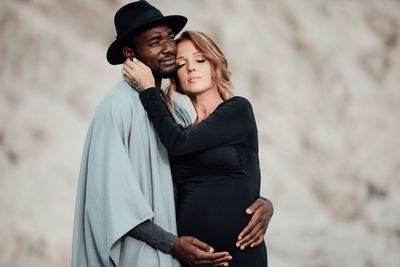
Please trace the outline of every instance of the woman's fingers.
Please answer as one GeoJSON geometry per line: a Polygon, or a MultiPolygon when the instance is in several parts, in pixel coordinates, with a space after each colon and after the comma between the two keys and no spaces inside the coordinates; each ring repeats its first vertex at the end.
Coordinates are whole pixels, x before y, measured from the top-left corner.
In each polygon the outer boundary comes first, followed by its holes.
{"type": "MultiPolygon", "coordinates": [[[[145,89],[150,88],[155,86],[155,83],[153,75],[151,69],[149,68],[144,64],[135,58],[132,59],[134,60],[128,59],[127,58],[122,68],[126,73],[126,74],[133,78],[133,80],[137,82],[137,86],[138,86],[143,89],[145,89]]],[[[130,83],[132,87],[132,82],[130,83]]]]}
{"type": "Polygon", "coordinates": [[[142,75],[149,74],[147,75],[152,74],[151,69],[146,65],[142,62],[137,59],[138,58],[134,58],[131,60],[132,59],[127,59],[124,64],[128,73],[130,72],[130,70],[142,75]]]}
{"type": "Polygon", "coordinates": [[[133,75],[139,75],[146,72],[143,67],[143,63],[140,64],[138,60],[135,58],[132,59],[134,60],[128,59],[126,60],[123,66],[123,70],[124,69],[130,74],[135,78],[133,75]]]}
{"type": "Polygon", "coordinates": [[[134,72],[133,71],[127,72],[125,68],[123,66],[123,69],[121,70],[123,78],[126,82],[132,86],[135,81],[133,77],[134,72]]]}
{"type": "Polygon", "coordinates": [[[143,71],[147,72],[151,72],[151,69],[145,64],[136,58],[133,58],[132,62],[142,69],[143,71]]]}
{"type": "MultiPolygon", "coordinates": [[[[134,69],[130,67],[128,63],[126,62],[123,65],[122,71],[126,72],[124,73],[126,74],[135,79],[136,79],[136,73],[134,69]]],[[[126,60],[128,61],[130,59],[126,60]]]]}
{"type": "Polygon", "coordinates": [[[134,69],[136,65],[134,61],[128,58],[127,58],[124,64],[125,65],[129,68],[132,69],[134,69]]]}
{"type": "Polygon", "coordinates": [[[140,73],[145,73],[151,71],[148,67],[147,65],[146,65],[136,58],[132,58],[134,59],[128,59],[126,60],[127,66],[133,70],[135,70],[140,73]]]}

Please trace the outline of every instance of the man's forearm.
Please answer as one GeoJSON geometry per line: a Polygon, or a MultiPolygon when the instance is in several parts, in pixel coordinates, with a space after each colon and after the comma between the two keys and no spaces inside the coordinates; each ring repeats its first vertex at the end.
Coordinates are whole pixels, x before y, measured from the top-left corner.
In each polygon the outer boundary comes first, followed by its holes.
{"type": "Polygon", "coordinates": [[[128,232],[127,235],[144,242],[156,249],[161,251],[168,254],[175,243],[178,238],[177,236],[163,229],[149,220],[146,221],[138,225],[128,232]]]}

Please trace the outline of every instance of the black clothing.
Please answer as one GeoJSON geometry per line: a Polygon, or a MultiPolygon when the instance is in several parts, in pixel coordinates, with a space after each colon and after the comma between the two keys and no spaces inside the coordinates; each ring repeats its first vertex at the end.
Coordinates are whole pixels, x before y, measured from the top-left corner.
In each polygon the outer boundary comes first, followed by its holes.
{"type": "Polygon", "coordinates": [[[257,130],[253,112],[250,104],[244,97],[234,97],[220,104],[210,116],[196,125],[183,129],[175,123],[154,87],[140,93],[140,99],[162,142],[168,151],[171,157],[170,161],[173,179],[178,188],[177,218],[178,236],[187,235],[193,236],[209,244],[217,251],[229,251],[233,258],[228,266],[267,266],[267,256],[264,242],[259,246],[242,251],[235,247],[239,233],[249,222],[250,216],[245,213],[246,208],[250,205],[259,197],[260,189],[260,176],[258,154],[258,141],[257,130]]]}

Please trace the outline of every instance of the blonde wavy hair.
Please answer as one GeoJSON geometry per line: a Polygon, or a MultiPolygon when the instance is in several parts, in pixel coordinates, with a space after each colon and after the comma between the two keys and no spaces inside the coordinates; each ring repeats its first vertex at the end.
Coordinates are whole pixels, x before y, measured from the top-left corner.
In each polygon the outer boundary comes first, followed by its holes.
{"type": "MultiPolygon", "coordinates": [[[[212,70],[212,80],[216,85],[221,98],[225,101],[234,96],[231,87],[230,77],[231,73],[228,69],[228,63],[226,58],[220,49],[214,41],[204,33],[196,31],[184,31],[181,35],[176,41],[177,46],[181,42],[187,40],[191,41],[196,49],[210,62],[212,70]]],[[[175,107],[175,106],[172,100],[172,95],[175,91],[182,94],[185,94],[180,85],[178,81],[176,76],[170,79],[170,85],[166,88],[165,92],[167,100],[171,105],[175,107]]]]}

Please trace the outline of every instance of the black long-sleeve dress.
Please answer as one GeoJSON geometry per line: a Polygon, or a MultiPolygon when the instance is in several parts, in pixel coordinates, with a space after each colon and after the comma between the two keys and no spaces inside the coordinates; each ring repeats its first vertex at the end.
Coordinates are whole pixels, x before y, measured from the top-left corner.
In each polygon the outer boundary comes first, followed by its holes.
{"type": "Polygon", "coordinates": [[[263,267],[267,266],[267,255],[264,242],[259,246],[242,251],[235,246],[238,235],[250,220],[250,216],[245,213],[246,208],[258,198],[260,193],[260,176],[258,154],[258,140],[256,123],[251,105],[244,97],[234,97],[220,104],[212,114],[201,122],[191,127],[183,129],[175,123],[154,87],[140,93],[140,99],[162,142],[170,154],[172,176],[178,188],[177,216],[178,236],[187,235],[193,236],[209,244],[217,251],[229,251],[233,258],[229,263],[230,266],[246,266],[263,267]]]}

